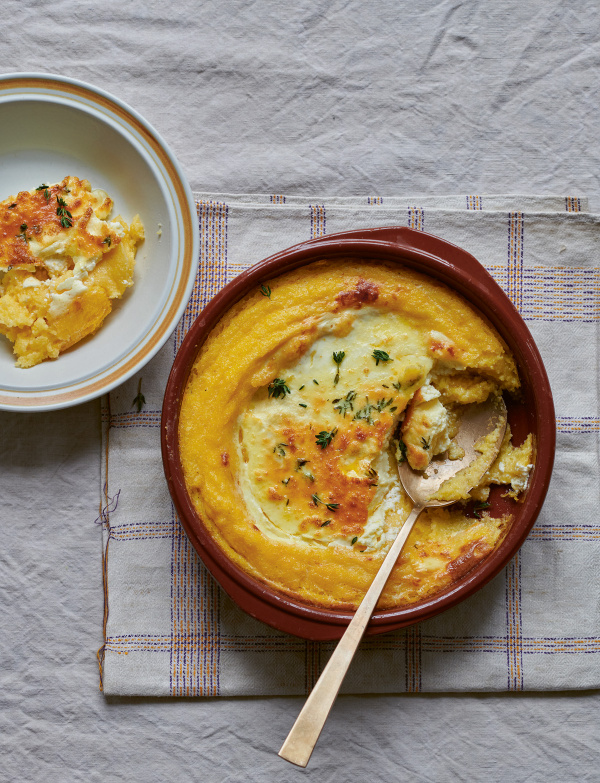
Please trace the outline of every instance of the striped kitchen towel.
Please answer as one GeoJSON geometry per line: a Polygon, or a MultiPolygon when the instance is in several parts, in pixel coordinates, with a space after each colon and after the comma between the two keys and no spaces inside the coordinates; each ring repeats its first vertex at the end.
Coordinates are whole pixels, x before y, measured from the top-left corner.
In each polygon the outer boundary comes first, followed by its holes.
{"type": "Polygon", "coordinates": [[[600,580],[597,575],[600,558],[599,406],[600,262],[598,255],[600,217],[587,212],[587,200],[572,197],[488,196],[309,198],[279,194],[256,196],[196,194],[200,251],[196,285],[182,320],[164,348],[139,374],[104,398],[102,409],[103,451],[100,513],[97,521],[102,526],[105,599],[104,643],[99,654],[103,692],[113,695],[193,696],[305,694],[311,689],[335,643],[309,642],[274,631],[239,610],[211,578],[188,541],[174,511],[163,474],[160,450],[160,420],[162,399],[170,367],[187,329],[214,294],[243,270],[266,256],[309,238],[347,230],[388,225],[407,226],[434,234],[466,249],[482,262],[522,313],[542,353],[554,392],[558,434],[555,470],[547,501],[526,543],[504,571],[476,595],[435,618],[408,629],[364,640],[342,689],[346,693],[576,689],[600,687],[600,580]]]}

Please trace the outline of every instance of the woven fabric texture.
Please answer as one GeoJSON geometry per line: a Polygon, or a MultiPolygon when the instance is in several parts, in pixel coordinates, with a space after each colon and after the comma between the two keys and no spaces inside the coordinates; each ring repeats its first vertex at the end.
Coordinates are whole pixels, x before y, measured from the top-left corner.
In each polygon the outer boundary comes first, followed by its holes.
{"type": "Polygon", "coordinates": [[[309,642],[274,631],[239,610],[208,574],[180,526],[165,485],[160,454],[160,421],[162,398],[170,367],[187,330],[213,295],[242,271],[266,256],[303,240],[340,231],[388,225],[402,225],[435,234],[468,250],[487,268],[521,312],[541,352],[550,377],[556,406],[557,446],[555,469],[547,501],[527,541],[502,574],[464,603],[422,624],[363,642],[341,691],[348,693],[581,689],[599,687],[600,619],[600,584],[595,576],[600,552],[598,453],[600,426],[598,346],[600,314],[600,267],[596,253],[600,217],[587,212],[587,201],[574,197],[494,196],[305,198],[280,194],[247,196],[196,194],[200,248],[197,283],[182,320],[167,344],[142,372],[104,399],[101,504],[106,605],[105,642],[99,654],[104,692],[111,695],[200,696],[307,694],[318,677],[335,643],[309,642]],[[146,400],[140,411],[134,401],[140,391],[146,400]]]}

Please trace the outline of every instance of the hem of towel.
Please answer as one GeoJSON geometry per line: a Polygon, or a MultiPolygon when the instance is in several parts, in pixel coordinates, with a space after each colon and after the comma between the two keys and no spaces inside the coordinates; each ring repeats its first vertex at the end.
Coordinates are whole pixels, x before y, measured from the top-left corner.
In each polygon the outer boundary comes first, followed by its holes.
{"type": "Polygon", "coordinates": [[[488,212],[521,211],[545,213],[563,212],[589,212],[589,199],[583,196],[508,194],[456,195],[434,196],[429,195],[413,196],[380,196],[376,195],[336,196],[315,196],[292,194],[262,194],[216,193],[195,190],[193,194],[197,201],[224,202],[241,206],[286,207],[327,204],[328,208],[350,209],[370,207],[375,211],[383,212],[409,206],[450,211],[481,211],[488,212]]]}

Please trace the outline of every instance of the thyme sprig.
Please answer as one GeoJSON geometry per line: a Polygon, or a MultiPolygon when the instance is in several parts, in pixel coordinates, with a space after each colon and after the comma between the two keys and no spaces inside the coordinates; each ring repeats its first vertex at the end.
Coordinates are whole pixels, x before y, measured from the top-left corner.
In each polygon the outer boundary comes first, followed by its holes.
{"type": "Polygon", "coordinates": [[[425,439],[425,437],[421,437],[421,444],[424,450],[429,450],[430,446],[431,446],[431,442],[425,439]]]}
{"type": "Polygon", "coordinates": [[[71,212],[67,208],[68,205],[64,199],[58,196],[56,197],[58,205],[56,212],[57,216],[59,216],[61,225],[65,228],[70,228],[73,224],[73,220],[71,212]]]}
{"type": "Polygon", "coordinates": [[[43,191],[44,196],[46,200],[48,203],[50,199],[50,195],[49,186],[45,184],[42,184],[36,188],[36,191],[43,191]]]}
{"type": "Polygon", "coordinates": [[[389,407],[389,412],[392,413],[397,410],[397,406],[390,407],[395,399],[393,396],[387,399],[385,397],[381,398],[374,403],[370,403],[368,397],[366,397],[366,402],[364,406],[355,412],[354,420],[364,420],[370,425],[374,425],[373,415],[376,411],[380,413],[389,407]]]}
{"type": "Polygon", "coordinates": [[[310,471],[306,470],[302,470],[303,466],[307,464],[310,461],[302,458],[298,458],[296,462],[296,471],[299,472],[310,481],[313,482],[315,481],[315,477],[310,471]]]}
{"type": "Polygon", "coordinates": [[[338,398],[333,400],[333,404],[334,410],[344,417],[350,411],[354,412],[353,403],[356,397],[356,393],[353,389],[347,393],[346,398],[338,398]]]}
{"type": "Polygon", "coordinates": [[[338,352],[333,352],[333,359],[337,366],[336,374],[334,380],[334,386],[339,382],[340,374],[340,366],[345,356],[345,351],[340,351],[338,352]]]}
{"type": "Polygon", "coordinates": [[[377,367],[380,361],[385,362],[390,361],[390,357],[388,353],[380,349],[375,349],[372,354],[372,356],[376,362],[377,367]]]}
{"type": "Polygon", "coordinates": [[[261,283],[260,290],[261,294],[266,297],[269,298],[271,297],[271,289],[268,285],[262,284],[261,283]]]}
{"type": "Polygon", "coordinates": [[[338,503],[327,502],[322,500],[316,493],[312,495],[312,499],[315,505],[323,504],[328,510],[336,512],[335,511],[339,508],[340,504],[338,503]]]}
{"type": "Polygon", "coordinates": [[[320,446],[322,450],[327,447],[331,442],[339,429],[335,428],[331,432],[323,431],[319,432],[316,438],[316,444],[320,446]]]}
{"type": "Polygon", "coordinates": [[[282,397],[283,399],[286,395],[291,393],[289,388],[286,383],[284,379],[279,378],[275,378],[268,386],[268,396],[276,398],[282,397]]]}
{"type": "Polygon", "coordinates": [[[385,397],[380,399],[379,399],[375,405],[376,409],[380,412],[382,412],[386,407],[390,406],[394,399],[393,397],[389,398],[387,401],[385,397]]]}
{"type": "Polygon", "coordinates": [[[376,405],[370,403],[367,396],[365,406],[357,411],[354,416],[354,420],[362,420],[366,421],[369,425],[373,425],[373,420],[372,415],[374,410],[376,410],[376,405]]]}

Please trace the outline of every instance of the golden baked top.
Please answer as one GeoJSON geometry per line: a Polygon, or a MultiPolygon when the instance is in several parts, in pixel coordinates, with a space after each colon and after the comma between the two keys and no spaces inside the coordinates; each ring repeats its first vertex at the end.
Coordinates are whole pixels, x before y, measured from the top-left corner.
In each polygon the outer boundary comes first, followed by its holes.
{"type": "Polygon", "coordinates": [[[19,367],[28,367],[51,358],[98,329],[111,308],[111,299],[118,298],[132,283],[136,247],[143,238],[143,227],[137,216],[129,227],[120,217],[108,221],[114,203],[103,190],[92,190],[90,182],[67,176],[62,182],[52,185],[43,184],[31,191],[24,191],[0,203],[0,332],[13,341],[19,367]]]}
{"type": "MultiPolygon", "coordinates": [[[[182,402],[179,437],[182,465],[192,500],[216,541],[242,569],[284,592],[323,606],[356,606],[411,507],[398,480],[396,460],[408,458],[412,466],[422,470],[435,454],[451,451],[461,405],[482,400],[503,389],[515,392],[520,385],[514,361],[496,332],[454,292],[429,278],[395,265],[348,260],[316,263],[277,278],[233,307],[212,332],[195,362],[182,402]]],[[[381,600],[385,607],[414,601],[452,582],[459,571],[489,553],[506,531],[507,519],[493,519],[483,512],[467,518],[462,507],[422,514],[381,600]]],[[[476,490],[479,503],[486,502],[486,482],[476,490]]],[[[531,448],[520,457],[530,465],[531,448]]]]}
{"type": "Polygon", "coordinates": [[[67,247],[71,256],[81,263],[105,253],[121,241],[122,229],[118,223],[106,223],[113,206],[112,201],[103,190],[92,190],[88,181],[67,176],[62,182],[54,185],[43,184],[32,191],[23,191],[0,204],[0,271],[26,268],[30,270],[45,265],[48,258],[64,254],[67,247]]]}

